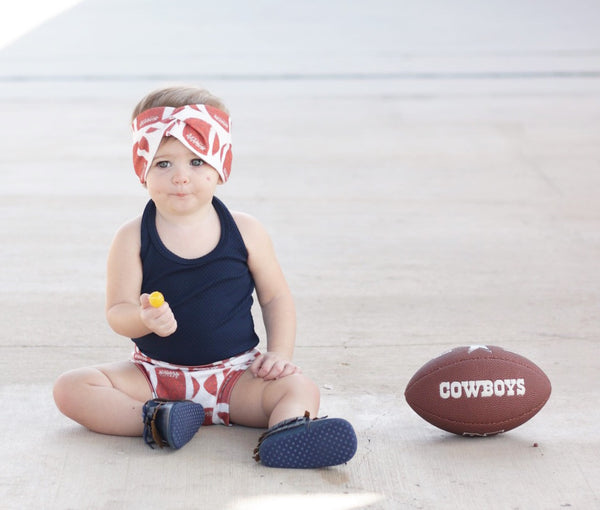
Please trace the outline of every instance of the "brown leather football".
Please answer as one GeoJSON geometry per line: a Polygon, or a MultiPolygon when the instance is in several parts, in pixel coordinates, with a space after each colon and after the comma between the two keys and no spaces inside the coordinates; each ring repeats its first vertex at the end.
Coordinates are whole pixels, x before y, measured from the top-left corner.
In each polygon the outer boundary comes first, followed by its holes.
{"type": "Polygon", "coordinates": [[[532,418],[545,404],[551,394],[551,383],[543,371],[535,364],[522,356],[495,346],[475,345],[455,348],[433,359],[420,368],[408,382],[405,392],[406,401],[415,412],[431,424],[452,433],[469,436],[488,436],[511,430],[532,418]]]}

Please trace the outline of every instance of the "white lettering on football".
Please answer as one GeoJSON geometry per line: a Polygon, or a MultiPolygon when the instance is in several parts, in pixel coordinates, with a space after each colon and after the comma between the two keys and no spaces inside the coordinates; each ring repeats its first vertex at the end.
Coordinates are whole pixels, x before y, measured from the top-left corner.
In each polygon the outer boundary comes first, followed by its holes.
{"type": "Polygon", "coordinates": [[[442,381],[439,385],[439,396],[443,399],[478,398],[488,398],[493,396],[500,397],[505,397],[524,396],[526,391],[525,381],[522,377],[518,379],[476,380],[456,381],[442,381]]]}

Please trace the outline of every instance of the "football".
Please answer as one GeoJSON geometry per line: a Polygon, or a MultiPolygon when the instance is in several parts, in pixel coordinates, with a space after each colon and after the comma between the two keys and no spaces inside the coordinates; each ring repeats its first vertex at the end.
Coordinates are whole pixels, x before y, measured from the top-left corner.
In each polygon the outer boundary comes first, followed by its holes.
{"type": "Polygon", "coordinates": [[[417,414],[436,427],[452,433],[468,436],[488,436],[511,430],[532,418],[545,404],[551,394],[551,384],[547,376],[537,365],[520,355],[496,346],[474,345],[454,348],[429,361],[416,372],[407,384],[405,391],[406,401],[417,414]]]}

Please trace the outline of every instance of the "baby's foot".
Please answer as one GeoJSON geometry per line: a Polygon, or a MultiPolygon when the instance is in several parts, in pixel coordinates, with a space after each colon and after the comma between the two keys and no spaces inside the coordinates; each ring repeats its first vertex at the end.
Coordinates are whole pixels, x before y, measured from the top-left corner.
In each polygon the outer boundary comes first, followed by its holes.
{"type": "Polygon", "coordinates": [[[144,432],[143,436],[146,443],[151,447],[156,444],[161,448],[168,446],[174,449],[179,449],[193,437],[204,421],[204,410],[201,405],[190,401],[171,401],[160,399],[148,400],[143,407],[144,432]]]}
{"type": "Polygon", "coordinates": [[[307,412],[304,417],[286,420],[277,424],[266,431],[261,437],[258,445],[254,452],[254,459],[269,467],[292,468],[318,468],[346,463],[355,455],[357,447],[357,440],[355,432],[351,424],[345,420],[337,418],[318,418],[311,420],[307,412]]]}

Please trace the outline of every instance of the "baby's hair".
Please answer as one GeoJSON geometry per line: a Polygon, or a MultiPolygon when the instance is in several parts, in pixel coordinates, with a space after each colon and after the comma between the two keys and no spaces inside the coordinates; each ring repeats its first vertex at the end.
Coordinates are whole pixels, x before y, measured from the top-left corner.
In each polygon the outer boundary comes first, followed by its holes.
{"type": "Polygon", "coordinates": [[[202,104],[212,106],[227,113],[230,113],[221,99],[215,96],[205,89],[189,86],[172,86],[155,90],[146,95],[135,107],[132,114],[132,120],[142,112],[151,108],[160,107],[179,107],[192,104],[202,104]]]}

